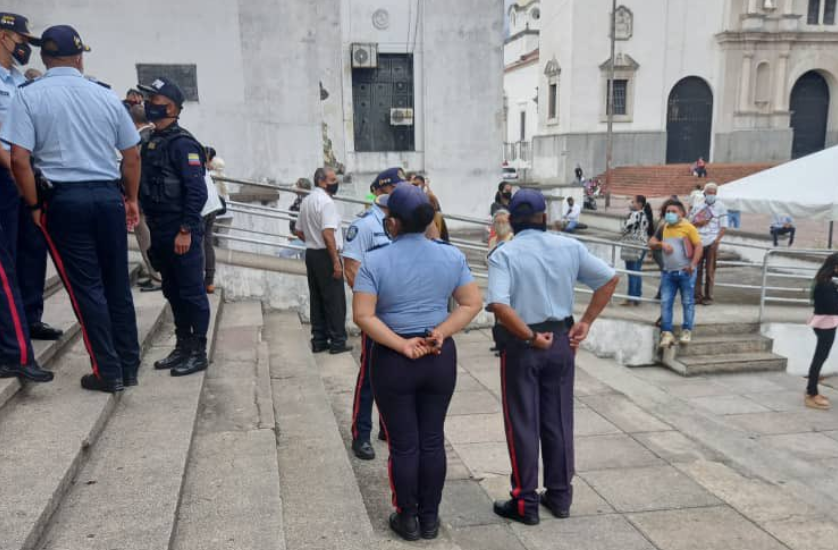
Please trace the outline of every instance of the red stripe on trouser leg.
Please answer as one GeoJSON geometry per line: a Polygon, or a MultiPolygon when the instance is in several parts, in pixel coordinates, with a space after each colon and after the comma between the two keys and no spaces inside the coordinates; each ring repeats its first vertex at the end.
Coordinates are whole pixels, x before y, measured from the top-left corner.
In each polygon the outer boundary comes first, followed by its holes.
{"type": "Polygon", "coordinates": [[[61,257],[46,228],[47,220],[46,212],[43,212],[41,220],[41,229],[44,236],[59,275],[62,280],[70,298],[73,309],[80,326],[85,347],[89,355],[93,372],[98,378],[100,377],[98,365],[80,309],[71,284],[61,257]]]}
{"type": "Polygon", "coordinates": [[[6,297],[16,337],[20,351],[20,364],[26,366],[29,362],[28,351],[27,344],[14,296],[7,274],[0,262],[0,278],[2,281],[3,291],[6,297]]]}
{"type": "Polygon", "coordinates": [[[392,446],[390,434],[385,420],[379,409],[379,414],[387,439],[389,455],[388,460],[388,475],[392,498],[392,505],[396,508],[397,512],[401,513],[401,509],[398,504],[397,492],[394,481],[392,459],[392,446]]]}
{"type": "MultiPolygon", "coordinates": [[[[502,402],[506,427],[506,436],[515,485],[512,491],[512,497],[517,499],[520,495],[522,486],[517,460],[514,443],[514,435],[507,400],[506,367],[506,352],[502,352],[501,356],[502,402]]],[[[519,499],[518,504],[519,513],[522,517],[525,511],[523,499],[519,499]]]]}
{"type": "Polygon", "coordinates": [[[366,373],[367,347],[367,337],[363,332],[361,335],[362,341],[361,343],[362,347],[360,361],[360,369],[356,386],[353,406],[352,425],[352,432],[353,440],[358,439],[358,429],[357,425],[360,408],[361,391],[364,381],[364,377],[368,374],[366,373]]]}

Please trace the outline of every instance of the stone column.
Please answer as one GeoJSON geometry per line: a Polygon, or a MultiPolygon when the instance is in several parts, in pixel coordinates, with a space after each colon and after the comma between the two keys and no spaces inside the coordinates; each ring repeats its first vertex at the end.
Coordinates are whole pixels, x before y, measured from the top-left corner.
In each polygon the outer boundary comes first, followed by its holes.
{"type": "Polygon", "coordinates": [[[786,52],[779,55],[775,72],[775,86],[774,109],[780,111],[788,111],[788,101],[786,92],[787,88],[788,68],[789,53],[786,52]]]}
{"type": "Polygon", "coordinates": [[[783,10],[782,11],[783,15],[792,15],[793,13],[794,4],[794,0],[782,0],[784,4],[783,6],[783,10]]]}
{"type": "Polygon", "coordinates": [[[741,71],[739,109],[742,112],[750,110],[751,102],[750,94],[751,88],[751,83],[752,63],[754,55],[752,52],[746,52],[743,56],[741,71]]]}
{"type": "Polygon", "coordinates": [[[754,14],[758,12],[757,5],[758,7],[758,0],[748,0],[747,13],[748,14],[754,14]]]}

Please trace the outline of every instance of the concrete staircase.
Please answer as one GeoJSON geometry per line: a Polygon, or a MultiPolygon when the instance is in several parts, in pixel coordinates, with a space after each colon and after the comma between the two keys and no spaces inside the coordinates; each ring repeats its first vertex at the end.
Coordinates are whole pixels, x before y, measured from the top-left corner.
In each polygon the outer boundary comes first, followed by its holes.
{"type": "Polygon", "coordinates": [[[707,374],[753,372],[760,371],[786,371],[787,359],[773,353],[773,340],[761,335],[759,325],[747,323],[732,323],[730,324],[712,324],[696,326],[692,343],[685,346],[676,346],[663,352],[661,360],[667,367],[685,376],[694,376],[707,374]]]}
{"type": "MultiPolygon", "coordinates": [[[[690,172],[691,165],[685,164],[678,164],[655,166],[632,166],[615,168],[612,174],[611,193],[619,195],[632,195],[641,194],[649,197],[666,196],[674,194],[681,195],[688,195],[694,188],[696,184],[703,184],[712,181],[722,185],[773,167],[774,164],[719,164],[707,164],[708,177],[704,179],[695,178],[690,172]]],[[[602,175],[600,179],[604,184],[606,176],[602,175]]]]}

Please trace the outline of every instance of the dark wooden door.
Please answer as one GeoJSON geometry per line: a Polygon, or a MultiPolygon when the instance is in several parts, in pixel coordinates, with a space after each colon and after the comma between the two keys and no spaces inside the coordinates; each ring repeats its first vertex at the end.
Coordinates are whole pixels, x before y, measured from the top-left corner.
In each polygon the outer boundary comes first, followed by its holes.
{"type": "Polygon", "coordinates": [[[712,131],[713,101],[712,92],[705,81],[697,77],[688,77],[678,82],[671,92],[668,100],[667,123],[667,163],[693,163],[700,157],[709,161],[712,131]]]}
{"type": "Polygon", "coordinates": [[[792,158],[798,158],[824,149],[826,140],[827,120],[829,112],[830,94],[827,82],[819,73],[813,71],[805,74],[799,79],[792,90],[790,103],[791,117],[791,126],[793,130],[792,158]]]}
{"type": "Polygon", "coordinates": [[[353,69],[353,95],[355,142],[355,150],[363,152],[400,151],[414,151],[414,126],[391,126],[391,108],[414,108],[413,56],[409,54],[379,54],[379,65],[378,69],[353,69]]]}

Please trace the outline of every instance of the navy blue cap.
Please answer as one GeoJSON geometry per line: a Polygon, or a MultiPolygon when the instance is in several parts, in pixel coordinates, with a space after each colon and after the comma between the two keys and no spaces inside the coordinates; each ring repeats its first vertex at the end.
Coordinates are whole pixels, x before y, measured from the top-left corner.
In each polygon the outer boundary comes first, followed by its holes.
{"type": "Polygon", "coordinates": [[[36,36],[32,35],[29,29],[29,23],[26,17],[16,14],[5,12],[0,12],[0,30],[5,30],[17,33],[31,40],[37,40],[36,36]]]}
{"type": "Polygon", "coordinates": [[[533,189],[521,189],[514,194],[508,208],[512,218],[522,218],[537,214],[546,212],[546,200],[541,192],[533,189]]]}
{"type": "Polygon", "coordinates": [[[380,197],[378,201],[379,206],[386,208],[394,215],[401,218],[409,218],[417,208],[424,204],[430,205],[430,201],[426,193],[419,188],[403,182],[395,187],[392,193],[380,197]]]}
{"type": "Polygon", "coordinates": [[[43,54],[52,57],[68,57],[73,56],[90,51],[90,47],[84,44],[78,32],[70,26],[66,25],[60,25],[47,28],[44,32],[40,39],[30,40],[33,45],[40,46],[43,54]]]}
{"type": "Polygon", "coordinates": [[[157,78],[150,84],[139,84],[138,87],[141,91],[154,95],[161,95],[173,101],[178,107],[182,106],[185,100],[185,95],[179,86],[169,78],[161,76],[157,78]]]}
{"type": "Polygon", "coordinates": [[[390,168],[379,174],[371,186],[375,189],[379,189],[385,186],[392,185],[397,185],[401,183],[406,183],[403,170],[400,168],[390,168]]]}

